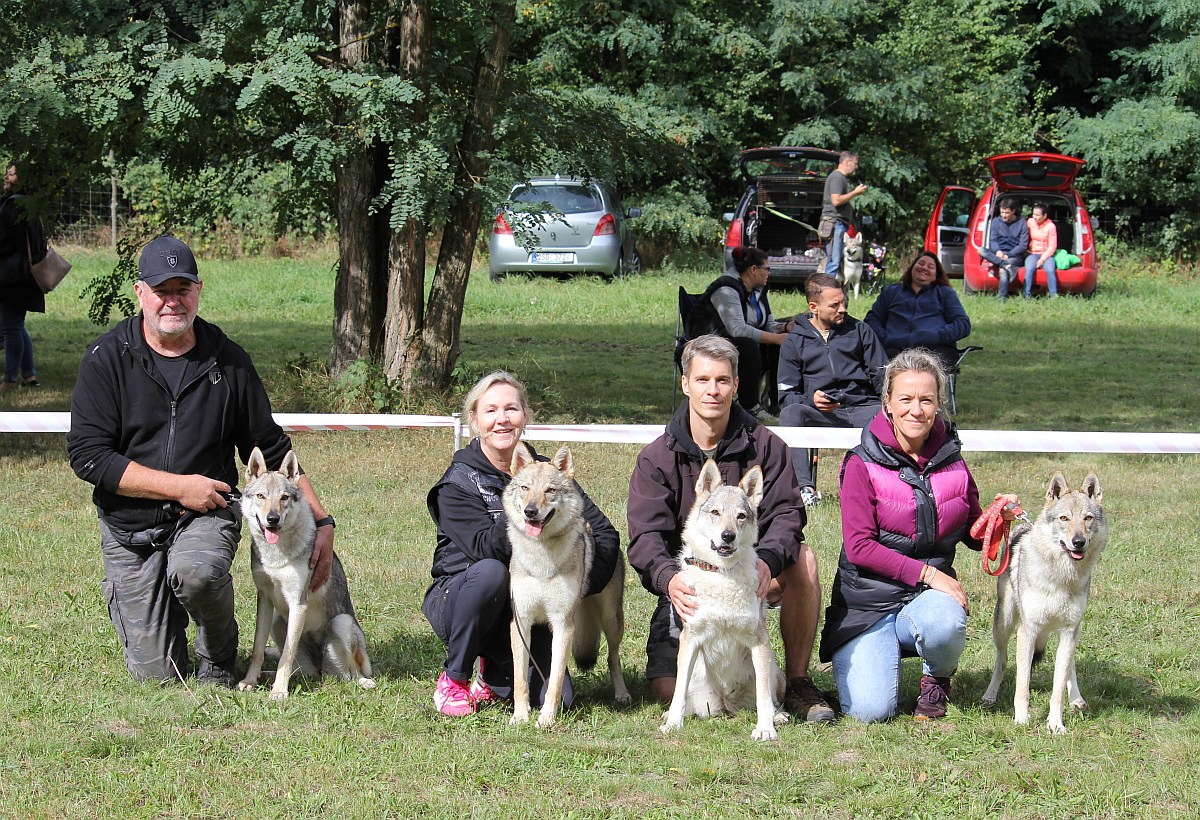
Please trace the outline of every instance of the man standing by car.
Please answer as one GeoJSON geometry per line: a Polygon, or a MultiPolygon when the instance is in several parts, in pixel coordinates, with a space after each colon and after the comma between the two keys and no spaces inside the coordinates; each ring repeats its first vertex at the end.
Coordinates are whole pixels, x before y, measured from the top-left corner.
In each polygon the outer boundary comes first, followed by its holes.
{"type": "Polygon", "coordinates": [[[1003,197],[999,203],[999,214],[991,222],[989,230],[989,239],[987,247],[980,249],[980,257],[998,267],[998,297],[1002,299],[1006,298],[1009,285],[1016,280],[1017,271],[1024,266],[1026,253],[1029,245],[1029,231],[1025,221],[1019,219],[1018,207],[1013,197],[1003,197]]]}
{"type": "MultiPolygon", "coordinates": [[[[836,278],[826,274],[810,275],[806,288],[810,314],[796,318],[793,328],[781,349],[779,368],[780,419],[783,426],[813,426],[859,428],[866,426],[879,410],[883,370],[889,360],[884,346],[870,326],[847,315],[845,291],[836,278]]],[[[796,448],[791,452],[802,499],[806,506],[815,506],[821,500],[811,471],[809,449],[796,448]]]]}
{"type": "MultiPolygon", "coordinates": [[[[277,469],[292,443],[273,418],[266,392],[247,353],[216,327],[197,316],[202,285],[192,251],[176,237],[162,236],[151,241],[141,252],[134,288],[141,310],[92,343],[84,355],[73,395],[67,448],[72,468],[80,478],[94,485],[105,574],[103,588],[109,614],[123,647],[126,668],[135,680],[180,681],[190,670],[186,631],[189,619],[195,622],[196,682],[233,688],[238,640],[231,567],[241,532],[241,512],[232,495],[237,479],[234,450],[246,461],[255,445],[263,449],[269,465],[277,469]]],[[[311,561],[313,589],[325,583],[332,565],[333,518],[326,513],[306,476],[300,476],[299,486],[312,508],[317,530],[311,561]]]]}
{"type": "Polygon", "coordinates": [[[840,154],[838,167],[828,176],[824,186],[820,233],[822,239],[829,238],[827,263],[825,273],[836,277],[842,262],[844,237],[848,228],[852,226],[857,230],[853,200],[867,191],[868,185],[861,183],[851,190],[848,179],[856,173],[858,166],[858,155],[852,152],[845,151],[840,154]]]}
{"type": "Polygon", "coordinates": [[[728,339],[706,334],[687,343],[682,354],[682,389],[687,400],[667,425],[666,431],[639,453],[631,478],[627,514],[629,533],[628,557],[645,588],[659,597],[649,628],[646,675],[652,697],[669,703],[675,690],[681,621],[691,618],[697,603],[693,588],[683,583],[678,562],[683,527],[695,501],[697,480],[706,460],[713,459],[726,483],[736,484],[751,467],[759,466],[763,474],[763,498],[758,509],[759,541],[756,548],[760,596],[780,608],[780,626],[788,685],[784,709],[811,723],[834,720],[835,714],[810,679],[808,669],[820,613],[820,588],[816,556],[804,540],[806,518],[783,441],[736,404],[738,351],[728,339]]]}

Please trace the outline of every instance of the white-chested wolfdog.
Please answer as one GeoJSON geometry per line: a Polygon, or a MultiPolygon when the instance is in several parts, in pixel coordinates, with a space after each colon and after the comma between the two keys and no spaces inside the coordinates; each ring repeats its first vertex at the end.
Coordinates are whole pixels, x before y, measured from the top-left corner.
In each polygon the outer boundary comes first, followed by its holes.
{"type": "Polygon", "coordinates": [[[252,538],[252,573],[258,592],[257,620],[250,668],[238,688],[245,691],[255,688],[260,677],[268,634],[273,631],[275,642],[282,649],[271,694],[272,699],[286,699],[293,667],[310,676],[332,674],[355,681],[365,688],[374,688],[364,635],[353,611],[344,570],[335,553],[328,581],[316,590],[310,590],[311,572],[309,565],[317,534],[311,508],[297,485],[300,469],[294,452],[286,453],[279,472],[268,470],[262,453],[256,446],[248,462],[241,508],[252,538]]]}
{"type": "Polygon", "coordinates": [[[1044,653],[1050,633],[1059,634],[1047,727],[1054,733],[1064,733],[1063,714],[1064,690],[1071,705],[1083,709],[1086,705],[1078,686],[1075,658],[1083,617],[1088,601],[1092,571],[1107,541],[1107,528],[1100,484],[1094,473],[1089,473],[1079,490],[1070,491],[1062,472],[1056,472],[1050,481],[1044,509],[1032,523],[1019,525],[1012,534],[1010,566],[999,576],[993,630],[997,653],[993,676],[982,700],[994,704],[1004,676],[1008,643],[1014,627],[1017,631],[1016,660],[1015,720],[1019,724],[1028,724],[1031,667],[1044,653]]]}

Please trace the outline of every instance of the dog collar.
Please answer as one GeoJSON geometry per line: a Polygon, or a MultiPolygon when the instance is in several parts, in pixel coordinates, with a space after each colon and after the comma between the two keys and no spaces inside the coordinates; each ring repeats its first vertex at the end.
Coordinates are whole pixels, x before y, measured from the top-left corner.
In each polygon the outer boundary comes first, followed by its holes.
{"type": "Polygon", "coordinates": [[[683,559],[686,564],[697,567],[702,570],[713,572],[720,572],[722,568],[716,565],[696,558],[691,556],[685,556],[683,559]]]}

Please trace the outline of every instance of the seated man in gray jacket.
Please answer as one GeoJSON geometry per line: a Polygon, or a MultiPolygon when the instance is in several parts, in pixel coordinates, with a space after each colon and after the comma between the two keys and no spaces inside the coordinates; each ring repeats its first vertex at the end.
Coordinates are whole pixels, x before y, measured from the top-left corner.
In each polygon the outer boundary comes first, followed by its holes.
{"type": "MultiPolygon", "coordinates": [[[[781,350],[779,368],[780,419],[783,426],[865,427],[879,410],[882,372],[888,360],[884,347],[873,330],[865,323],[848,316],[843,286],[833,277],[826,274],[815,274],[809,277],[806,289],[810,313],[797,319],[781,350]]],[[[815,506],[821,500],[812,475],[809,450],[795,447],[791,454],[805,506],[815,506]]]]}

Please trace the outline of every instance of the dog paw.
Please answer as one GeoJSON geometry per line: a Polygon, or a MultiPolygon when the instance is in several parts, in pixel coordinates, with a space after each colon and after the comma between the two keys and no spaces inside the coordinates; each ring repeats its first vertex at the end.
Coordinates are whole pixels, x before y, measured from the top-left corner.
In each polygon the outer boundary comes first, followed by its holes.
{"type": "Polygon", "coordinates": [[[236,687],[238,691],[252,691],[257,688],[257,681],[253,681],[249,679],[245,679],[238,683],[236,687]]]}
{"type": "Polygon", "coordinates": [[[773,725],[765,727],[759,726],[752,732],[752,739],[756,741],[773,741],[778,740],[778,734],[773,725]]]}
{"type": "Polygon", "coordinates": [[[357,681],[359,686],[365,689],[372,689],[376,688],[376,683],[370,678],[364,677],[360,677],[357,681]]]}
{"type": "Polygon", "coordinates": [[[540,729],[548,729],[553,727],[555,723],[556,717],[553,713],[548,715],[543,713],[538,716],[537,725],[540,729]]]}
{"type": "Polygon", "coordinates": [[[790,715],[786,711],[780,710],[775,713],[773,720],[775,725],[778,726],[787,724],[790,720],[790,715]]]}
{"type": "Polygon", "coordinates": [[[667,719],[660,728],[660,732],[664,734],[669,734],[682,728],[683,723],[682,719],[678,720],[667,719]]]}
{"type": "Polygon", "coordinates": [[[1071,701],[1070,701],[1069,705],[1074,708],[1080,710],[1086,710],[1087,706],[1086,700],[1080,697],[1076,699],[1071,701]]]}
{"type": "Polygon", "coordinates": [[[515,711],[509,722],[511,726],[516,726],[524,724],[528,722],[530,715],[529,710],[523,711],[515,711]]]}
{"type": "Polygon", "coordinates": [[[981,703],[987,706],[994,706],[996,702],[998,693],[987,691],[981,698],[981,703]]]}
{"type": "Polygon", "coordinates": [[[1029,721],[1029,717],[1027,712],[1023,714],[1018,713],[1014,715],[1014,722],[1019,725],[1023,726],[1028,725],[1029,721]]]}
{"type": "Polygon", "coordinates": [[[1063,724],[1061,720],[1051,720],[1047,722],[1047,727],[1052,734],[1061,735],[1067,732],[1065,725],[1063,724]]]}
{"type": "Polygon", "coordinates": [[[278,691],[273,689],[270,695],[271,700],[278,701],[285,701],[288,697],[288,691],[286,690],[278,691]]]}
{"type": "Polygon", "coordinates": [[[627,705],[631,703],[632,698],[629,692],[615,693],[615,699],[618,704],[627,705]]]}

